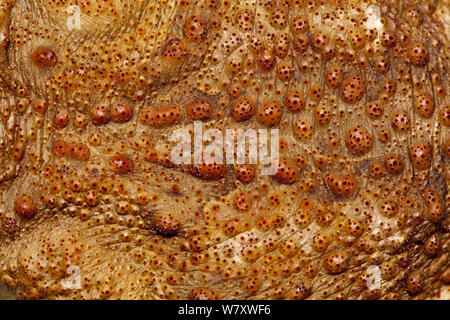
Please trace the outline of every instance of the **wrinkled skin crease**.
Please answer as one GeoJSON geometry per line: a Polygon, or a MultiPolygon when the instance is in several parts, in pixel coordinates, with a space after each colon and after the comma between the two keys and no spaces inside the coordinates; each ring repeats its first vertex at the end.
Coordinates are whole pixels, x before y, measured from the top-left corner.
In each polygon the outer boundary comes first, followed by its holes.
{"type": "Polygon", "coordinates": [[[81,1],[0,0],[0,197],[0,280],[17,299],[449,299],[450,249],[447,183],[450,179],[449,84],[448,1],[400,1],[395,4],[385,1],[214,1],[91,1],[88,8],[81,1]],[[169,161],[171,132],[179,128],[191,128],[194,120],[201,120],[206,128],[280,128],[280,170],[274,177],[262,176],[251,166],[175,166],[169,161]],[[81,29],[68,30],[66,6],[76,3],[81,7],[81,29]],[[374,276],[378,286],[369,285],[374,276]],[[382,20],[375,14],[380,9],[382,20]]]}

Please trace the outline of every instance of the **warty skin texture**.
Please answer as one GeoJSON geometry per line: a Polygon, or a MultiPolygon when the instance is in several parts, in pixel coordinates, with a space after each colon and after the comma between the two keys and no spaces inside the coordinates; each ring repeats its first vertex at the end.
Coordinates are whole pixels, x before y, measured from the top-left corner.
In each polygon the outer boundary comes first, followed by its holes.
{"type": "Polygon", "coordinates": [[[20,299],[448,299],[450,278],[448,197],[447,186],[450,178],[448,1],[338,1],[264,0],[100,1],[0,0],[0,240],[0,280],[20,299]],[[280,170],[274,177],[260,176],[258,166],[175,166],[170,159],[170,132],[181,127],[192,128],[194,120],[202,120],[205,128],[280,128],[280,170]],[[81,30],[67,28],[67,6],[76,4],[81,9],[81,30]],[[65,289],[72,265],[80,269],[81,289],[65,289]],[[380,287],[373,288],[367,282],[374,267],[380,272],[380,287]]]}

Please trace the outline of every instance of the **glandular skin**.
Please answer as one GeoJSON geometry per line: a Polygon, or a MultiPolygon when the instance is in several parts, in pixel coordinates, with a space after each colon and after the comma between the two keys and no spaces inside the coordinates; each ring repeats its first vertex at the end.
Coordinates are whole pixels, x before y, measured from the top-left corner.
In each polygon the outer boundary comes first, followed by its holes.
{"type": "Polygon", "coordinates": [[[85,1],[74,7],[70,1],[30,0],[0,1],[0,281],[21,299],[448,299],[450,279],[448,193],[450,173],[448,8],[445,1],[304,1],[174,0],[85,1]],[[201,121],[206,129],[280,129],[280,161],[274,176],[261,175],[260,164],[197,163],[183,166],[172,161],[170,136],[175,129],[193,130],[194,121],[201,121]]]}

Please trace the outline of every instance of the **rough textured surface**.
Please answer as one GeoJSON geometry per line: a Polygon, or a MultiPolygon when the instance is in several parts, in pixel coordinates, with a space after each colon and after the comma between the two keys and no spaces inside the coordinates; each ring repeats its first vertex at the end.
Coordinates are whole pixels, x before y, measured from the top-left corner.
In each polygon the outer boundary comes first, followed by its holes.
{"type": "Polygon", "coordinates": [[[449,18],[448,1],[197,0],[91,0],[0,0],[0,280],[20,298],[129,299],[306,299],[400,299],[449,298],[450,268],[450,223],[447,188],[450,178],[449,18]],[[194,120],[202,120],[206,128],[280,128],[281,170],[273,177],[261,176],[254,166],[202,165],[180,167],[170,161],[170,134],[176,128],[192,126],[194,120]],[[78,5],[81,11],[81,29],[67,28],[68,5],[78,5]],[[76,267],[80,269],[80,288],[66,287],[76,267]],[[381,278],[379,287],[367,286],[374,269],[381,278]]]}

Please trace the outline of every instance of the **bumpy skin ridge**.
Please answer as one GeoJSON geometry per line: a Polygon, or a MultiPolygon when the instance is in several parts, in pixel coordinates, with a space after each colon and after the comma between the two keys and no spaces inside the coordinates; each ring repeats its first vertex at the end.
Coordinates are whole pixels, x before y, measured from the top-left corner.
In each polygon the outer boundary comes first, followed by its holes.
{"type": "Polygon", "coordinates": [[[450,295],[449,223],[447,186],[450,178],[449,29],[449,1],[189,0],[110,0],[106,1],[0,0],[0,281],[21,299],[448,299],[450,295]],[[274,177],[260,175],[260,165],[174,164],[169,156],[174,144],[169,139],[174,129],[193,128],[193,120],[202,121],[204,128],[279,128],[281,161],[274,177]],[[68,28],[68,5],[77,5],[81,12],[81,29],[68,28]]]}

